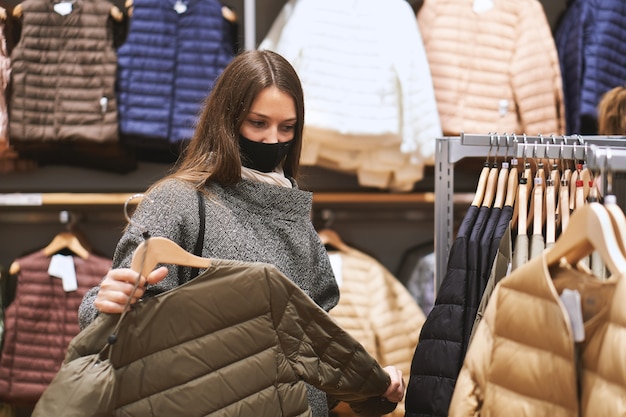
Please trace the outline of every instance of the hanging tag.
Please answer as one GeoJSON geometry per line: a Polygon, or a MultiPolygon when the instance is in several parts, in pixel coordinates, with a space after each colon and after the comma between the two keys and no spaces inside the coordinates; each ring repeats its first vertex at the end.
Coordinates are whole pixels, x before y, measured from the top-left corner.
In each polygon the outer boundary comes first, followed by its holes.
{"type": "Polygon", "coordinates": [[[498,102],[498,112],[501,118],[507,115],[509,107],[509,103],[507,99],[500,99],[498,102]]]}
{"type": "Polygon", "coordinates": [[[473,11],[477,14],[481,14],[493,9],[494,5],[494,1],[492,0],[474,0],[473,5],[473,11]]]}
{"type": "Polygon", "coordinates": [[[70,2],[62,2],[54,4],[53,8],[56,13],[62,16],[66,16],[72,12],[72,3],[70,2]]]}
{"type": "Polygon", "coordinates": [[[103,97],[100,98],[99,102],[101,109],[101,113],[104,114],[106,113],[108,106],[108,98],[103,96],[103,97]]]}
{"type": "Polygon", "coordinates": [[[50,264],[48,270],[48,274],[54,277],[62,279],[63,289],[67,292],[77,291],[77,281],[73,258],[72,256],[58,254],[54,254],[51,258],[50,264]]]}
{"type": "Polygon", "coordinates": [[[340,288],[343,280],[342,271],[342,258],[341,254],[337,253],[331,253],[329,255],[331,266],[331,270],[332,268],[336,281],[340,288]]]}
{"type": "Polygon", "coordinates": [[[573,332],[575,342],[581,342],[585,340],[585,332],[582,314],[581,300],[580,293],[576,290],[564,289],[560,297],[567,311],[573,332]]]}
{"type": "Polygon", "coordinates": [[[187,10],[187,5],[181,0],[177,0],[174,6],[173,7],[174,10],[179,14],[185,13],[187,10]]]}

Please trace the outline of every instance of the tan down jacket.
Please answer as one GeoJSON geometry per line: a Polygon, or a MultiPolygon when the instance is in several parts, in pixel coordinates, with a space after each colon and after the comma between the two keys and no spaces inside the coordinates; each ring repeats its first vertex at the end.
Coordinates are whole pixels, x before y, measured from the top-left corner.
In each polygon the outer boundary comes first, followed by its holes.
{"type": "MultiPolygon", "coordinates": [[[[336,262],[339,270],[334,274],[340,278],[340,299],[338,305],[328,313],[346,330],[362,344],[366,349],[382,366],[395,365],[406,378],[410,373],[411,363],[425,317],[420,307],[404,285],[374,258],[353,248],[347,248],[343,251],[329,253],[332,262],[336,262]]],[[[339,407],[333,410],[338,417],[354,416],[354,412],[343,402],[339,407]]],[[[391,415],[395,417],[404,417],[404,402],[400,402],[391,415]]]]}
{"type": "Polygon", "coordinates": [[[515,270],[498,284],[490,299],[484,316],[470,345],[457,381],[450,408],[450,416],[483,416],[583,417],[587,416],[620,417],[626,415],[626,310],[623,305],[626,298],[626,277],[617,277],[602,281],[593,276],[568,267],[552,266],[548,269],[543,255],[515,270]],[[569,317],[559,296],[565,288],[578,290],[581,296],[582,316],[584,320],[584,341],[575,344],[569,317]],[[580,383],[580,397],[576,392],[580,383]],[[577,359],[581,369],[577,372],[577,359]]]}
{"type": "MultiPolygon", "coordinates": [[[[341,328],[297,286],[272,265],[213,259],[208,269],[197,278],[169,291],[137,303],[124,319],[111,359],[118,377],[115,394],[116,416],[254,417],[311,416],[306,394],[305,381],[337,399],[347,401],[363,408],[368,416],[384,414],[372,411],[386,403],[386,413],[396,406],[380,399],[390,383],[388,375],[360,344],[341,328]]],[[[72,342],[66,360],[98,350],[102,347],[117,316],[101,315],[72,342]]]]}

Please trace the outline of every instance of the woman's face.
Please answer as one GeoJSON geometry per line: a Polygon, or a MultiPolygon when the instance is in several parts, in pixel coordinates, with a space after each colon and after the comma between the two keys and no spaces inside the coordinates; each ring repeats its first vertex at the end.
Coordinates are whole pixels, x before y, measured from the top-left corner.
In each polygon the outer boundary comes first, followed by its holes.
{"type": "Polygon", "coordinates": [[[295,101],[291,96],[274,86],[270,86],[260,91],[258,95],[252,103],[250,111],[241,126],[240,130],[240,134],[251,141],[272,144],[270,143],[285,142],[293,140],[297,119],[295,101]]]}

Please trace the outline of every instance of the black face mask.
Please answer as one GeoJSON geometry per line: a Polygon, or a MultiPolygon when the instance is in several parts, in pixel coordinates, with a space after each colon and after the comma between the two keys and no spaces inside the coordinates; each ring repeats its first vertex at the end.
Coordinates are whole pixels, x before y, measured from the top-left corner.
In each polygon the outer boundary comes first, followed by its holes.
{"type": "Polygon", "coordinates": [[[257,142],[248,139],[239,134],[239,140],[240,154],[243,166],[262,172],[271,172],[278,166],[285,157],[293,144],[293,140],[286,142],[281,142],[269,144],[265,143],[257,142]]]}

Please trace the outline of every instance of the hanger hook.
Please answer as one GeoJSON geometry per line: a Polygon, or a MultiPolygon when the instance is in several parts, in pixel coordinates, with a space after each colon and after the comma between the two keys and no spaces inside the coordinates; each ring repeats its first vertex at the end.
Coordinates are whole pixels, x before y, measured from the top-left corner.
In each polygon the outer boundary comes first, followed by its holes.
{"type": "Polygon", "coordinates": [[[510,147],[509,138],[509,134],[505,132],[504,134],[505,138],[505,162],[508,162],[509,154],[509,145],[510,147]]]}
{"type": "Polygon", "coordinates": [[[146,238],[147,230],[144,226],[139,224],[133,220],[128,211],[128,205],[132,200],[142,198],[140,199],[145,199],[151,203],[155,202],[141,193],[137,193],[130,196],[125,201],[123,209],[125,218],[129,224],[133,225],[139,229],[146,238]]]}
{"type": "Polygon", "coordinates": [[[322,219],[324,222],[322,226],[323,229],[331,229],[335,219],[335,212],[331,209],[326,208],[322,210],[321,210],[320,214],[322,219]]]}
{"type": "Polygon", "coordinates": [[[493,134],[495,135],[496,145],[496,151],[494,157],[494,164],[497,163],[497,159],[499,155],[500,149],[500,135],[498,134],[493,134]]]}
{"type": "Polygon", "coordinates": [[[494,134],[490,132],[489,137],[489,148],[486,159],[486,163],[489,164],[490,161],[489,161],[493,147],[494,134]]]}

